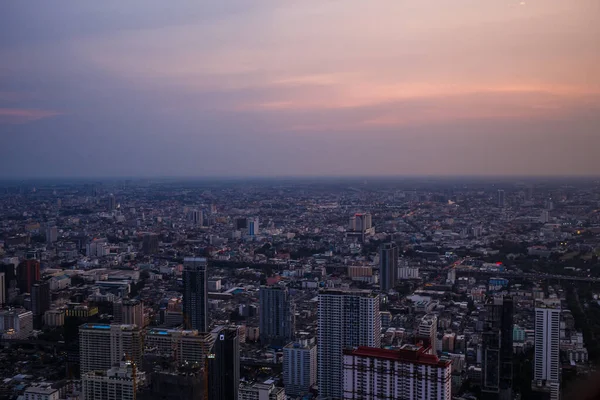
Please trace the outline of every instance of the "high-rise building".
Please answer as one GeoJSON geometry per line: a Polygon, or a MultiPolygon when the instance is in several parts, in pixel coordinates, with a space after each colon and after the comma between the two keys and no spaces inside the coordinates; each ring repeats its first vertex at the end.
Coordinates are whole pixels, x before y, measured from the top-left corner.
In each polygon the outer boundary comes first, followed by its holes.
{"type": "Polygon", "coordinates": [[[246,231],[246,230],[248,227],[248,219],[246,218],[236,218],[235,222],[235,226],[236,230],[242,231],[246,231]]]}
{"type": "Polygon", "coordinates": [[[212,400],[223,400],[238,399],[240,368],[238,331],[236,327],[224,327],[217,332],[213,349],[213,353],[208,356],[208,398],[212,400]]]}
{"type": "Polygon", "coordinates": [[[107,324],[101,324],[85,323],[79,327],[79,335],[80,369],[82,374],[90,371],[101,370],[107,370],[121,361],[123,357],[136,363],[136,365],[141,365],[142,347],[142,333],[139,327],[135,325],[107,324]]]}
{"type": "Polygon", "coordinates": [[[512,361],[513,355],[513,301],[510,296],[489,298],[485,306],[486,314],[482,337],[482,399],[497,400],[512,400],[513,396],[512,391],[513,367],[512,361]]]}
{"type": "Polygon", "coordinates": [[[398,255],[399,257],[398,246],[394,243],[387,243],[380,246],[380,286],[383,293],[393,289],[398,279],[398,255]]]}
{"type": "Polygon", "coordinates": [[[107,202],[107,208],[109,212],[110,212],[116,209],[116,201],[115,197],[112,193],[110,194],[109,194],[107,202]]]}
{"type": "Polygon", "coordinates": [[[50,287],[48,281],[36,282],[38,283],[33,284],[31,292],[31,308],[34,318],[34,324],[38,329],[43,323],[43,319],[44,313],[50,309],[51,299],[50,287]]]}
{"type": "Polygon", "coordinates": [[[18,287],[22,293],[30,293],[32,287],[34,283],[40,280],[40,264],[38,260],[33,259],[29,259],[20,263],[17,268],[17,275],[18,287]]]}
{"type": "Polygon", "coordinates": [[[114,323],[130,325],[136,325],[142,328],[146,325],[144,313],[144,306],[142,301],[133,299],[125,299],[123,300],[118,300],[113,303],[113,309],[114,323]]]}
{"type": "Polygon", "coordinates": [[[548,210],[542,210],[539,221],[540,223],[544,223],[544,224],[549,222],[549,214],[548,210]]]}
{"type": "Polygon", "coordinates": [[[248,235],[251,236],[255,236],[259,234],[259,218],[257,217],[252,217],[254,218],[249,218],[247,222],[248,231],[248,235]]]}
{"type": "Polygon", "coordinates": [[[174,359],[179,365],[197,363],[203,367],[206,358],[211,351],[214,341],[214,336],[210,333],[193,330],[169,329],[164,329],[152,328],[147,331],[145,338],[145,347],[154,349],[157,354],[174,359]]]}
{"type": "Polygon", "coordinates": [[[430,347],[428,351],[432,354],[436,354],[437,344],[437,326],[438,320],[436,314],[426,314],[421,320],[418,327],[417,331],[417,335],[419,338],[427,340],[430,347]]]}
{"type": "Polygon", "coordinates": [[[499,208],[503,208],[506,206],[505,199],[505,192],[503,189],[499,189],[497,193],[498,193],[498,197],[497,202],[499,208]]]}
{"type": "Polygon", "coordinates": [[[535,309],[535,347],[534,370],[534,386],[550,388],[551,400],[557,400],[560,396],[560,363],[559,359],[560,343],[560,319],[561,307],[559,301],[549,300],[537,302],[535,309]]]}
{"type": "Polygon", "coordinates": [[[349,237],[353,237],[358,239],[359,241],[364,242],[365,236],[374,234],[374,228],[372,225],[372,215],[369,213],[357,213],[350,217],[349,221],[348,232],[345,234],[349,237]]]}
{"type": "Polygon", "coordinates": [[[312,386],[316,384],[317,380],[317,348],[314,339],[309,340],[305,339],[290,343],[283,348],[283,379],[286,395],[294,398],[303,396],[309,394],[312,386]]]}
{"type": "Polygon", "coordinates": [[[204,224],[204,218],[202,210],[195,209],[189,211],[188,216],[189,221],[194,225],[199,226],[203,226],[204,224]]]}
{"type": "Polygon", "coordinates": [[[364,346],[380,348],[381,340],[381,334],[379,310],[379,296],[367,290],[324,290],[319,295],[318,318],[318,342],[317,349],[319,394],[321,398],[341,399],[343,394],[343,349],[350,347],[364,346]]]}
{"type": "Polygon", "coordinates": [[[259,302],[260,308],[259,316],[260,320],[260,338],[262,344],[268,344],[276,346],[282,346],[290,342],[294,337],[294,312],[287,287],[279,285],[269,287],[261,286],[259,294],[260,298],[259,302]]]}
{"type": "Polygon", "coordinates": [[[157,254],[159,250],[159,238],[157,234],[152,233],[148,233],[143,236],[142,247],[142,252],[147,255],[157,254]]]}
{"type": "Polygon", "coordinates": [[[183,273],[183,283],[184,287],[183,298],[183,306],[184,324],[187,329],[194,329],[203,332],[208,332],[208,272],[207,259],[200,257],[186,257],[184,260],[183,273]]]}
{"type": "Polygon", "coordinates": [[[121,361],[119,366],[115,366],[106,370],[95,370],[82,374],[82,392],[84,400],[135,400],[137,392],[146,385],[146,374],[134,366],[132,362],[128,361],[121,361]]]}
{"type": "Polygon", "coordinates": [[[58,239],[58,230],[56,226],[48,226],[47,225],[45,234],[47,243],[53,243],[57,241],[58,239]]]}
{"type": "Polygon", "coordinates": [[[331,398],[384,400],[391,399],[420,400],[420,399],[451,400],[451,360],[440,360],[436,355],[428,354],[425,348],[413,345],[406,344],[399,350],[393,350],[364,347],[359,347],[355,349],[345,349],[344,354],[344,381],[343,396],[331,398]]]}
{"type": "Polygon", "coordinates": [[[4,305],[6,302],[6,293],[5,278],[5,274],[4,272],[0,272],[0,308],[4,307],[4,305]]]}

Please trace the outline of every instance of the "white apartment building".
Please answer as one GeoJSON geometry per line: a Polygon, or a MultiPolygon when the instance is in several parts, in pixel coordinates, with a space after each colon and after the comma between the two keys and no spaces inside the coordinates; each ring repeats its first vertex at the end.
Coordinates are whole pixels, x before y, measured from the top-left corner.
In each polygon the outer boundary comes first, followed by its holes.
{"type": "Polygon", "coordinates": [[[238,395],[238,400],[285,400],[286,396],[283,388],[278,387],[274,386],[274,382],[272,380],[268,380],[263,383],[256,383],[252,385],[240,385],[238,395]]]}
{"type": "Polygon", "coordinates": [[[425,348],[413,345],[405,345],[399,350],[393,350],[364,347],[344,351],[344,378],[343,399],[349,399],[356,400],[360,399],[381,400],[393,399],[414,400],[451,400],[451,360],[440,360],[437,356],[426,353],[425,348]]]}
{"type": "Polygon", "coordinates": [[[28,388],[24,391],[24,400],[60,400],[60,395],[59,390],[46,385],[47,386],[32,386],[28,388]]]}
{"type": "Polygon", "coordinates": [[[141,365],[142,347],[142,334],[140,330],[136,325],[102,324],[90,324],[86,323],[79,327],[80,353],[80,365],[81,373],[98,370],[105,371],[121,361],[124,357],[134,361],[137,365],[141,365]]]}
{"type": "Polygon", "coordinates": [[[429,338],[430,342],[431,350],[432,355],[436,352],[437,346],[437,328],[438,320],[436,314],[426,314],[422,319],[419,325],[417,332],[418,336],[424,338],[429,338]]]}
{"type": "Polygon", "coordinates": [[[318,318],[318,337],[317,352],[319,393],[321,398],[341,399],[343,394],[343,350],[349,347],[365,346],[374,347],[381,347],[381,324],[379,312],[379,296],[373,294],[367,290],[323,290],[319,295],[318,318]]]}
{"type": "Polygon", "coordinates": [[[551,399],[556,400],[560,398],[560,362],[559,358],[560,346],[560,317],[561,311],[560,302],[556,300],[537,301],[535,312],[535,347],[534,370],[534,385],[540,387],[550,387],[551,399]]]}
{"type": "Polygon", "coordinates": [[[286,345],[283,350],[283,380],[285,388],[285,393],[289,396],[298,397],[309,393],[311,386],[315,385],[317,380],[317,348],[313,338],[312,340],[302,340],[286,345]]]}
{"type": "Polygon", "coordinates": [[[82,375],[82,390],[83,400],[135,400],[135,392],[146,385],[146,375],[135,368],[132,363],[128,362],[121,362],[120,366],[111,368],[105,371],[102,370],[90,371],[82,375]]]}
{"type": "Polygon", "coordinates": [[[196,330],[166,329],[160,329],[154,328],[147,331],[145,338],[145,346],[148,350],[154,348],[160,354],[174,357],[178,363],[204,363],[206,357],[210,352],[211,348],[214,343],[215,337],[210,333],[203,333],[196,330]]]}

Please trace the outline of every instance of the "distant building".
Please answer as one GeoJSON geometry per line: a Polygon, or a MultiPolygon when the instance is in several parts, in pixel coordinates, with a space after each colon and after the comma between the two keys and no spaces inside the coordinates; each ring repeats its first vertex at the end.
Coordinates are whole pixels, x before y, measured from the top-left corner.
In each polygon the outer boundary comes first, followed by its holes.
{"type": "Polygon", "coordinates": [[[29,259],[20,263],[17,268],[17,275],[18,287],[22,293],[30,293],[32,287],[34,283],[40,280],[40,265],[39,261],[33,259],[29,259]]]}
{"type": "Polygon", "coordinates": [[[379,310],[379,297],[366,290],[332,290],[323,290],[319,295],[318,316],[318,341],[317,350],[319,394],[322,398],[342,398],[343,392],[343,357],[342,352],[344,348],[360,346],[380,347],[381,341],[381,334],[379,310]]]}
{"type": "Polygon", "coordinates": [[[191,210],[188,215],[188,220],[194,225],[199,226],[203,226],[204,224],[204,218],[202,210],[194,209],[196,210],[191,210]]]}
{"type": "Polygon", "coordinates": [[[498,195],[497,204],[499,208],[503,208],[506,206],[505,191],[501,189],[498,190],[498,195]]]}
{"type": "Polygon", "coordinates": [[[183,274],[183,283],[184,287],[183,296],[183,310],[184,324],[187,329],[194,329],[203,332],[208,332],[208,284],[207,259],[198,257],[188,257],[184,259],[183,274]]]}
{"type": "Polygon", "coordinates": [[[283,388],[274,386],[274,380],[268,380],[262,383],[246,384],[240,384],[238,400],[285,400],[286,396],[283,388]]]}
{"type": "Polygon", "coordinates": [[[235,221],[235,229],[243,232],[247,230],[248,228],[248,219],[246,218],[236,218],[235,221]]]}
{"type": "Polygon", "coordinates": [[[48,327],[59,327],[64,325],[65,321],[65,310],[47,310],[44,315],[44,325],[48,327]]]}
{"type": "Polygon", "coordinates": [[[369,213],[357,213],[350,217],[349,222],[348,229],[346,233],[346,237],[352,237],[357,238],[360,242],[364,242],[366,236],[373,235],[375,232],[374,228],[372,225],[372,215],[369,213]]]}
{"type": "Polygon", "coordinates": [[[134,325],[106,324],[99,324],[87,323],[79,326],[79,336],[80,366],[82,374],[90,371],[103,370],[107,370],[122,360],[124,356],[138,365],[141,365],[142,348],[142,333],[139,327],[134,325]]]}
{"type": "Polygon", "coordinates": [[[283,379],[286,395],[294,398],[309,394],[312,386],[316,384],[317,380],[317,348],[314,339],[309,340],[301,340],[297,342],[290,343],[283,348],[283,379]]]}
{"type": "Polygon", "coordinates": [[[59,390],[48,385],[42,386],[31,386],[26,389],[23,394],[24,398],[23,400],[58,400],[61,398],[59,390]]]}
{"type": "Polygon", "coordinates": [[[207,356],[210,352],[215,340],[214,336],[210,333],[199,332],[195,330],[169,329],[152,328],[147,331],[144,344],[147,349],[155,349],[156,353],[174,359],[179,365],[196,363],[203,367],[207,356]]]}
{"type": "Polygon", "coordinates": [[[394,243],[387,243],[381,245],[379,253],[380,253],[380,286],[383,293],[393,289],[398,279],[398,255],[399,257],[398,246],[394,243]]]}
{"type": "Polygon", "coordinates": [[[45,234],[47,243],[53,243],[57,241],[58,239],[58,230],[56,226],[48,226],[47,225],[45,234]]]}
{"type": "Polygon", "coordinates": [[[36,328],[40,328],[43,323],[43,319],[44,313],[50,309],[51,297],[49,284],[46,280],[45,282],[40,282],[33,284],[31,292],[31,309],[33,313],[34,319],[34,324],[36,328]]]}
{"type": "Polygon", "coordinates": [[[544,301],[538,301],[535,308],[535,345],[534,368],[534,386],[549,388],[551,400],[558,400],[560,397],[560,362],[559,356],[560,348],[560,321],[561,307],[559,301],[548,300],[544,301]]]}
{"type": "Polygon", "coordinates": [[[4,305],[6,302],[6,293],[5,278],[5,274],[4,272],[0,272],[0,308],[4,307],[4,305]]]}
{"type": "Polygon", "coordinates": [[[428,339],[430,347],[429,353],[435,354],[437,346],[437,316],[434,314],[426,314],[421,320],[418,327],[417,334],[418,338],[428,339]]]}
{"type": "Polygon", "coordinates": [[[259,235],[259,219],[258,217],[254,217],[252,218],[248,218],[247,223],[248,231],[248,235],[251,236],[255,236],[259,235]]]}
{"type": "Polygon", "coordinates": [[[84,400],[135,400],[137,391],[146,385],[146,374],[134,366],[132,362],[128,361],[122,361],[118,367],[116,366],[106,370],[96,370],[87,372],[82,375],[82,392],[84,400]]]}
{"type": "Polygon", "coordinates": [[[142,248],[142,252],[147,255],[157,254],[159,251],[159,238],[157,234],[148,233],[143,236],[142,248]]]}
{"type": "Polygon", "coordinates": [[[371,399],[375,400],[394,399],[417,400],[423,399],[440,400],[448,400],[452,399],[451,388],[451,360],[440,360],[437,356],[427,353],[423,347],[406,344],[399,350],[391,350],[367,347],[359,347],[355,349],[348,349],[344,351],[343,375],[344,379],[343,399],[371,399]]]}
{"type": "Polygon", "coordinates": [[[107,205],[107,210],[110,212],[116,210],[117,206],[116,200],[114,195],[112,193],[108,196],[107,205]]]}
{"type": "Polygon", "coordinates": [[[217,332],[213,349],[213,353],[208,356],[208,398],[212,400],[223,400],[238,399],[240,372],[240,357],[238,333],[237,328],[233,327],[227,327],[221,329],[217,332]]]}
{"type": "Polygon", "coordinates": [[[129,325],[136,325],[142,328],[146,325],[145,320],[143,302],[139,300],[121,299],[113,302],[113,309],[114,323],[117,323],[129,325]]]}
{"type": "Polygon", "coordinates": [[[282,346],[294,339],[294,313],[287,287],[278,285],[268,287],[263,285],[260,289],[260,301],[259,299],[260,309],[259,313],[260,321],[260,336],[262,344],[269,344],[277,346],[282,346]]]}
{"type": "Polygon", "coordinates": [[[20,308],[12,308],[0,310],[0,334],[2,339],[7,340],[20,340],[27,339],[33,332],[33,312],[20,308]]]}

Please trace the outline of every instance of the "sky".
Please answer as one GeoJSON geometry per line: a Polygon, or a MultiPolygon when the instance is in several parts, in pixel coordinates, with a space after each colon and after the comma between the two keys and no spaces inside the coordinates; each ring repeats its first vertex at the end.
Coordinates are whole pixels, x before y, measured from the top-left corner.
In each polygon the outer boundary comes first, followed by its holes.
{"type": "Polygon", "coordinates": [[[134,0],[124,1],[0,1],[0,177],[243,176],[458,175],[600,175],[600,29],[598,0],[215,0],[192,1],[134,0]]]}

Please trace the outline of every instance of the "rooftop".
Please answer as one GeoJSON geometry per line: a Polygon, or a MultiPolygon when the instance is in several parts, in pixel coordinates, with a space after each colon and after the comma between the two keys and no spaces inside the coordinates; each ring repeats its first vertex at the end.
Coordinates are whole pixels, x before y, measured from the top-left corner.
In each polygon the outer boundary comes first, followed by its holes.
{"type": "Polygon", "coordinates": [[[403,346],[400,350],[383,349],[367,347],[359,347],[352,350],[345,350],[343,354],[354,356],[374,358],[395,361],[440,367],[446,367],[451,364],[451,360],[441,360],[435,355],[425,353],[426,348],[414,345],[408,344],[403,346]]]}

